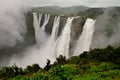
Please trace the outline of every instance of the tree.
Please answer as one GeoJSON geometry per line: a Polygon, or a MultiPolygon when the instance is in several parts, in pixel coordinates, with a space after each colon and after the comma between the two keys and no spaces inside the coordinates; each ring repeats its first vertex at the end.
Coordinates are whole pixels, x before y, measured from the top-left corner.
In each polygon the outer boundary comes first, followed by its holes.
{"type": "Polygon", "coordinates": [[[53,64],[66,64],[67,62],[66,57],[61,55],[57,58],[56,57],[56,62],[53,64]]]}
{"type": "Polygon", "coordinates": [[[50,67],[51,69],[50,61],[51,60],[47,59],[47,64],[44,68],[45,71],[49,71],[50,67]]]}

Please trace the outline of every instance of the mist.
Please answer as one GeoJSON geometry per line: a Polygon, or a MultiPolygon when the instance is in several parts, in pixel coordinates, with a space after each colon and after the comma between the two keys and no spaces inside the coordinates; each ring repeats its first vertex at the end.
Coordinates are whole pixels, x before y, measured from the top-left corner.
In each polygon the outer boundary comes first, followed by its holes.
{"type": "Polygon", "coordinates": [[[24,55],[20,57],[20,55],[13,55],[13,56],[10,61],[9,65],[11,65],[16,64],[17,66],[25,68],[27,64],[28,65],[34,64],[38,64],[41,66],[39,67],[44,67],[46,65],[47,59],[50,59],[52,64],[55,60],[55,58],[52,54],[54,53],[52,52],[51,51],[51,46],[48,46],[47,42],[45,45],[44,43],[44,46],[39,47],[35,45],[26,49],[27,50],[23,52],[24,55]]]}
{"type": "Polygon", "coordinates": [[[120,34],[119,36],[120,32],[120,25],[119,21],[120,23],[120,18],[118,16],[116,17],[115,15],[120,15],[118,14],[119,12],[114,8],[109,8],[104,10],[104,14],[97,17],[95,27],[95,31],[93,41],[92,48],[104,48],[108,46],[109,45],[116,47],[120,44],[120,34]],[[113,23],[111,25],[111,22],[115,22],[113,23]]]}
{"type": "Polygon", "coordinates": [[[6,46],[10,47],[14,46],[17,42],[19,42],[23,41],[23,35],[25,34],[26,30],[25,19],[24,14],[25,10],[25,6],[23,6],[23,2],[22,4],[21,0],[0,0],[0,48],[6,47],[6,46]]]}
{"type": "MultiPolygon", "coordinates": [[[[56,30],[56,25],[52,27],[55,27],[55,28],[51,36],[49,35],[47,35],[46,31],[45,33],[45,28],[49,21],[50,16],[48,15],[49,16],[44,15],[46,16],[44,22],[40,28],[41,18],[39,23],[39,20],[37,18],[37,14],[34,13],[33,15],[34,19],[34,23],[33,21],[34,27],[33,25],[35,32],[36,44],[30,47],[27,47],[25,51],[22,52],[23,55],[21,56],[18,54],[13,55],[11,60],[10,61],[9,65],[17,64],[15,65],[22,67],[26,67],[26,65],[35,64],[35,63],[41,65],[39,66],[44,67],[46,64],[47,59],[51,60],[52,64],[55,60],[54,51],[53,51],[55,43],[54,45],[54,37],[56,36],[55,34],[56,30]],[[47,18],[49,19],[46,19],[47,18]]],[[[39,17],[42,18],[42,15],[39,17]]],[[[57,23],[58,22],[54,23],[55,24],[57,24],[57,23]]],[[[58,24],[59,25],[59,22],[58,24]]]]}

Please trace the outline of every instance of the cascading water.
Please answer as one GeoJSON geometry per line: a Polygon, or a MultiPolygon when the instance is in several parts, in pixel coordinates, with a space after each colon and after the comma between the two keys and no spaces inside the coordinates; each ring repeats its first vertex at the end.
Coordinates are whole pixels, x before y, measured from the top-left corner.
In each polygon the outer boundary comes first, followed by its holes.
{"type": "MultiPolygon", "coordinates": [[[[39,40],[39,36],[38,38],[40,31],[40,24],[39,26],[40,21],[38,21],[37,14],[38,13],[33,13],[33,27],[34,25],[35,34],[36,42],[40,41],[39,40]]],[[[42,17],[41,15],[40,18],[42,17]]]]}
{"type": "Polygon", "coordinates": [[[72,22],[74,18],[72,17],[73,18],[68,18],[63,30],[61,35],[58,39],[57,45],[58,43],[57,48],[56,50],[58,51],[56,51],[57,55],[58,58],[60,54],[61,55],[66,56],[66,58],[69,58],[69,50],[70,38],[71,28],[72,22]]]}
{"type": "Polygon", "coordinates": [[[57,38],[59,25],[60,23],[60,16],[55,16],[53,27],[51,37],[50,36],[50,41],[51,45],[55,44],[55,42],[57,38]]]}
{"type": "Polygon", "coordinates": [[[79,38],[76,48],[73,55],[75,56],[78,55],[84,51],[89,51],[91,43],[92,43],[92,40],[94,32],[94,28],[95,20],[91,19],[88,18],[85,23],[83,29],[83,31],[79,38]]]}
{"type": "MultiPolygon", "coordinates": [[[[48,42],[47,42],[42,46],[43,47],[39,49],[38,52],[40,54],[38,59],[42,62],[40,63],[39,63],[41,67],[44,67],[46,64],[47,59],[49,59],[51,62],[52,63],[55,61],[56,57],[54,53],[55,49],[55,42],[57,37],[58,31],[60,20],[60,16],[57,17],[57,15],[54,19],[53,28],[52,29],[52,33],[50,37],[49,35],[48,42]]],[[[35,55],[38,56],[38,54],[35,55]]],[[[46,20],[45,19],[45,21],[46,21],[46,20]]],[[[39,35],[40,35],[40,34],[39,33],[39,35]]],[[[34,55],[34,54],[33,53],[33,55],[34,55]]]]}
{"type": "Polygon", "coordinates": [[[38,46],[41,45],[46,42],[47,38],[45,31],[45,28],[49,21],[50,17],[50,15],[49,14],[45,14],[45,18],[43,23],[41,27],[40,26],[42,15],[43,14],[39,14],[39,20],[37,17],[37,13],[33,13],[33,17],[34,21],[33,25],[35,30],[35,35],[36,41],[38,46]]]}
{"type": "MultiPolygon", "coordinates": [[[[24,53],[23,51],[24,55],[21,59],[18,55],[14,55],[10,62],[10,65],[14,63],[17,63],[15,64],[21,67],[27,67],[25,66],[29,64],[33,64],[37,63],[42,67],[44,67],[46,64],[47,59],[49,59],[51,62],[52,63],[55,61],[56,57],[54,53],[55,49],[55,42],[57,37],[58,31],[60,20],[60,16],[57,17],[57,15],[54,20],[53,29],[52,27],[52,32],[51,36],[46,36],[50,38],[46,38],[48,39],[48,42],[44,43],[44,45],[40,45],[40,43],[39,46],[35,47],[37,46],[35,46],[28,48],[24,53]]],[[[34,18],[36,18],[36,14],[34,14],[34,18]]],[[[40,39],[41,41],[42,36],[40,39]]],[[[41,35],[40,33],[39,36],[41,35]]],[[[38,43],[36,43],[37,44],[38,46],[38,43]]]]}
{"type": "Polygon", "coordinates": [[[45,17],[43,25],[41,27],[42,30],[45,30],[45,26],[48,24],[50,17],[50,15],[49,14],[45,14],[45,17]]]}
{"type": "MultiPolygon", "coordinates": [[[[51,61],[52,64],[54,62],[56,58],[55,53],[56,46],[55,45],[58,33],[59,26],[60,22],[60,16],[56,16],[54,19],[53,28],[52,29],[52,33],[46,45],[45,45],[43,50],[45,51],[44,55],[45,53],[46,55],[46,60],[48,59],[52,60],[51,61]],[[48,55],[49,53],[49,57],[48,55]],[[47,54],[46,52],[47,51],[47,54]]],[[[43,57],[43,56],[42,55],[42,57],[43,57]]],[[[45,61],[45,60],[44,59],[44,61],[45,61]]]]}
{"type": "Polygon", "coordinates": [[[42,15],[43,14],[39,13],[39,27],[41,22],[42,16],[42,15]]]}

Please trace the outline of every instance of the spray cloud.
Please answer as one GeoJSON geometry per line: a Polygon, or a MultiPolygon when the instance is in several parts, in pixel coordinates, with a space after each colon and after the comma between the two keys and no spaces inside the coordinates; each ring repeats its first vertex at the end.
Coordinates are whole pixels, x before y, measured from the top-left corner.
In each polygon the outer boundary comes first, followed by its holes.
{"type": "Polygon", "coordinates": [[[22,0],[0,0],[0,48],[7,46],[12,47],[10,46],[14,46],[17,42],[18,41],[22,41],[23,39],[22,35],[24,34],[26,30],[25,23],[24,14],[23,16],[24,9],[23,5],[21,1],[22,0]]]}
{"type": "Polygon", "coordinates": [[[104,14],[101,15],[97,17],[95,28],[95,32],[93,41],[92,48],[103,48],[108,46],[109,45],[116,46],[120,44],[120,34],[119,36],[120,32],[120,26],[119,21],[120,23],[120,18],[118,17],[119,13],[118,9],[117,11],[117,6],[116,8],[109,8],[105,9],[104,14]]]}

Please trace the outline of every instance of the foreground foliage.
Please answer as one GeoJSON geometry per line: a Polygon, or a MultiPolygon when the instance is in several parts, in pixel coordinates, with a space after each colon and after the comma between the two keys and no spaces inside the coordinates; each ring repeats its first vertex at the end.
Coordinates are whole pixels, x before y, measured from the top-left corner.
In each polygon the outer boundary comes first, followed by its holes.
{"type": "Polygon", "coordinates": [[[9,67],[5,67],[0,70],[0,80],[120,80],[120,47],[118,48],[114,48],[110,46],[106,47],[108,48],[102,49],[96,49],[92,50],[89,52],[85,52],[78,56],[71,57],[70,59],[66,60],[66,58],[62,56],[61,56],[55,60],[57,61],[52,65],[51,65],[49,60],[48,59],[47,64],[44,69],[40,68],[38,64],[35,64],[27,66],[27,68],[23,69],[16,66],[9,67]]]}

